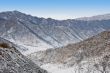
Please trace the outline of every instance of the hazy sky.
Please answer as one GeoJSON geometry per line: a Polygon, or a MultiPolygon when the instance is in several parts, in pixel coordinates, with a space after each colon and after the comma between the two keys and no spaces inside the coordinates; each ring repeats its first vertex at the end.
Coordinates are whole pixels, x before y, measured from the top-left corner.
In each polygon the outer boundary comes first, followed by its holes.
{"type": "Polygon", "coordinates": [[[24,13],[30,14],[35,16],[48,18],[49,17],[56,19],[71,19],[80,17],[91,16],[95,15],[102,14],[110,13],[110,0],[0,0],[0,12],[5,11],[11,11],[16,10],[20,11],[24,13]]]}

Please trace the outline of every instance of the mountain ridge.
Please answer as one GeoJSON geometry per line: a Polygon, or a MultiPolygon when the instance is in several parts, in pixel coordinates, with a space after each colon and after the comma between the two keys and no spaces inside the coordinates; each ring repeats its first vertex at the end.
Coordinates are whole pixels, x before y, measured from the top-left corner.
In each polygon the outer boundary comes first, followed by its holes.
{"type": "MultiPolygon", "coordinates": [[[[110,31],[105,31],[97,35],[87,39],[78,43],[72,44],[70,44],[66,46],[61,48],[57,48],[52,50],[53,49],[47,49],[49,50],[37,52],[29,55],[28,58],[29,58],[35,62],[36,63],[41,63],[41,66],[45,67],[43,68],[49,70],[47,64],[53,64],[64,65],[63,67],[69,68],[67,67],[73,68],[74,71],[72,72],[79,73],[79,71],[83,72],[84,73],[89,72],[93,73],[110,72],[109,64],[110,62],[110,53],[109,55],[110,51],[110,31]],[[47,67],[44,66],[47,65],[47,67]]],[[[57,72],[58,71],[54,72],[57,73],[57,72]]],[[[72,73],[71,70],[70,73],[72,73]]]]}
{"type": "Polygon", "coordinates": [[[23,12],[21,12],[17,10],[12,10],[14,11],[6,11],[0,12],[1,13],[11,13],[18,14],[16,13],[23,14],[37,18],[46,19],[50,19],[58,21],[62,21],[71,20],[90,20],[90,18],[92,21],[93,19],[92,18],[95,18],[96,17],[96,19],[94,19],[95,20],[104,20],[104,16],[105,17],[107,17],[105,20],[109,19],[110,19],[110,13],[98,14],[90,16],[85,17],[87,16],[84,17],[80,17],[72,19],[66,19],[60,20],[52,18],[48,17],[50,18],[40,17],[26,13],[26,14],[23,12]],[[103,19],[97,19],[100,18],[101,17],[103,19]]]}

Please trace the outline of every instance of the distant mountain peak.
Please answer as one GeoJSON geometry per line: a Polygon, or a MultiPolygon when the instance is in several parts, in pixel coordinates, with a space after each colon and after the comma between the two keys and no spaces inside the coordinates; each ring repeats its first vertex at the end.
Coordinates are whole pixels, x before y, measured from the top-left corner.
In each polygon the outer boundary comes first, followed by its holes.
{"type": "Polygon", "coordinates": [[[15,10],[13,11],[9,11],[1,12],[0,14],[9,14],[18,13],[22,13],[19,11],[15,10]]]}
{"type": "MultiPolygon", "coordinates": [[[[76,18],[76,19],[68,19],[66,20],[67,22],[68,20],[84,20],[84,21],[93,21],[93,20],[109,20],[110,19],[110,13],[107,13],[107,14],[102,14],[102,15],[95,15],[95,16],[91,16],[91,17],[81,17],[81,18],[76,18]]],[[[23,13],[17,10],[13,10],[13,11],[6,11],[6,12],[2,12],[0,14],[4,13],[5,14],[13,15],[13,14],[16,15],[17,14],[17,15],[28,15],[28,14],[23,13]]],[[[56,20],[56,19],[53,19],[53,18],[47,18],[47,20],[56,20]]],[[[42,17],[42,19],[46,19],[46,18],[44,18],[42,17]]],[[[65,20],[61,20],[61,21],[65,21],[65,20]]],[[[30,16],[31,16],[31,15],[30,16]]],[[[36,16],[37,17],[37,16],[36,16]]],[[[58,21],[58,20],[57,20],[58,21]]]]}
{"type": "Polygon", "coordinates": [[[87,21],[100,20],[109,20],[110,18],[110,13],[106,14],[99,15],[88,17],[76,18],[76,20],[82,20],[87,21]]]}

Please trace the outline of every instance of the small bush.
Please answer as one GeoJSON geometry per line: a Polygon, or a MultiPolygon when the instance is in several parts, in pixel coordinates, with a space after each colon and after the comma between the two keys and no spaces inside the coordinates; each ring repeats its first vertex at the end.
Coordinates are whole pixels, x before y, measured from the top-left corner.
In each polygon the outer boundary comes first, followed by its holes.
{"type": "Polygon", "coordinates": [[[6,43],[0,43],[0,47],[3,48],[10,48],[10,46],[6,43]]]}

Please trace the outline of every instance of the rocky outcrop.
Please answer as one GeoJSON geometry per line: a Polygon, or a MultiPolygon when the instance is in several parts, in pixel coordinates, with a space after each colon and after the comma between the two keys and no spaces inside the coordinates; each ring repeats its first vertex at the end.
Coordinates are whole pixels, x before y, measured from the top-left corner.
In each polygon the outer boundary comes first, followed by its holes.
{"type": "Polygon", "coordinates": [[[8,41],[1,38],[0,39],[0,73],[47,73],[47,71],[42,69],[38,66],[34,64],[31,60],[28,59],[20,53],[17,49],[18,48],[20,47],[18,47],[12,43],[8,41]]]}

